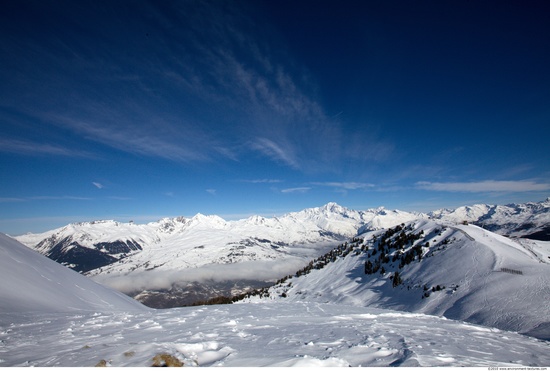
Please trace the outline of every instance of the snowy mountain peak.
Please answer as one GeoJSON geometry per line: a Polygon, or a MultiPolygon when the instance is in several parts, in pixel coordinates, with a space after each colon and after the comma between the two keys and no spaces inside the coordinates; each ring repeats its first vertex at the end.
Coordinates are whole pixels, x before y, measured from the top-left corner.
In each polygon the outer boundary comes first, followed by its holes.
{"type": "Polygon", "coordinates": [[[204,228],[225,229],[228,223],[222,218],[216,215],[205,215],[198,212],[189,222],[189,226],[200,226],[204,228]]]}
{"type": "Polygon", "coordinates": [[[74,227],[82,227],[97,226],[101,225],[106,226],[112,225],[110,226],[118,226],[120,223],[114,220],[96,220],[94,221],[90,221],[73,223],[69,224],[69,226],[74,227]]]}
{"type": "Polygon", "coordinates": [[[304,218],[307,219],[332,218],[340,218],[344,217],[346,218],[350,216],[350,214],[357,213],[357,212],[342,206],[334,202],[330,202],[325,205],[320,207],[308,208],[298,212],[293,212],[284,216],[289,216],[300,219],[304,218]]]}
{"type": "Polygon", "coordinates": [[[258,215],[253,215],[246,219],[245,222],[246,224],[255,225],[265,225],[267,220],[266,218],[258,215]]]}
{"type": "Polygon", "coordinates": [[[347,208],[343,207],[338,204],[334,202],[330,202],[320,208],[323,210],[323,211],[333,213],[341,214],[345,214],[348,210],[347,208]]]}
{"type": "Polygon", "coordinates": [[[182,229],[189,223],[189,219],[180,216],[175,218],[163,218],[156,222],[149,223],[148,225],[156,228],[157,232],[170,234],[182,229]]]}

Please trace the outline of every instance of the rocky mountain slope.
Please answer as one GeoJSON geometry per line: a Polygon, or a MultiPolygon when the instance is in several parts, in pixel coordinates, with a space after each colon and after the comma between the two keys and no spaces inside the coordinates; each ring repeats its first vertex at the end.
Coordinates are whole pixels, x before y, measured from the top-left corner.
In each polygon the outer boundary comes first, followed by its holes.
{"type": "Polygon", "coordinates": [[[513,240],[472,225],[452,224],[426,220],[419,220],[384,230],[366,232],[315,260],[292,276],[288,277],[266,291],[244,300],[250,302],[268,302],[272,301],[333,303],[365,307],[373,307],[442,316],[506,330],[515,331],[544,339],[550,340],[550,308],[547,301],[550,296],[550,243],[546,242],[519,239],[513,240]]]}

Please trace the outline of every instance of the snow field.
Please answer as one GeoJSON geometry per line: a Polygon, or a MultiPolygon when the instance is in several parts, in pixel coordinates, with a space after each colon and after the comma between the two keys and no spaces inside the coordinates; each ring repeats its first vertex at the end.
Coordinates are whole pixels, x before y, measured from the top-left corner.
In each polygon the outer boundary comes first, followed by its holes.
{"type": "Polygon", "coordinates": [[[240,304],[220,306],[193,307],[143,312],[90,313],[70,315],[42,314],[13,314],[8,319],[4,316],[0,324],[0,357],[2,366],[93,366],[104,360],[109,366],[151,366],[155,355],[166,353],[178,358],[186,366],[227,366],[231,367],[260,366],[473,366],[477,367],[512,366],[544,366],[550,364],[550,343],[517,334],[421,314],[405,313],[379,309],[315,303],[273,303],[269,304],[240,304]]]}

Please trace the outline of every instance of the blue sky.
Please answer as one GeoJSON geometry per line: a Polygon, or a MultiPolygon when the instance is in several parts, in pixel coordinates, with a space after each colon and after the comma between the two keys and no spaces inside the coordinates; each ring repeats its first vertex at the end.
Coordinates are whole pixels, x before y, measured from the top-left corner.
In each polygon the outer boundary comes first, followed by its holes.
{"type": "Polygon", "coordinates": [[[3,0],[0,25],[0,231],[11,234],[42,231],[73,222],[100,219],[147,222],[166,216],[216,214],[231,220],[255,214],[271,216],[334,202],[357,210],[381,206],[409,211],[423,211],[476,203],[500,204],[542,200],[550,195],[550,5],[545,1],[244,1],[41,1],[3,0]]]}

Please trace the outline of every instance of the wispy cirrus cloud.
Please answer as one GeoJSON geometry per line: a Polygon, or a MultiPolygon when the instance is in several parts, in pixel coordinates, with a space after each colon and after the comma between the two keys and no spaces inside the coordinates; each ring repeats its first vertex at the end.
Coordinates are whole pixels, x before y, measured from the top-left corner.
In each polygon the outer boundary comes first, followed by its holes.
{"type": "Polygon", "coordinates": [[[311,187],[296,187],[294,188],[281,189],[281,193],[305,193],[311,190],[311,187]]]}
{"type": "Polygon", "coordinates": [[[21,155],[27,155],[31,156],[36,155],[62,156],[71,157],[83,157],[92,158],[97,156],[89,152],[67,148],[62,146],[46,143],[39,143],[27,140],[7,139],[0,139],[0,152],[15,153],[21,155]]]}
{"type": "MultiPolygon", "coordinates": [[[[181,125],[178,129],[169,125],[165,132],[160,134],[157,130],[158,126],[151,126],[144,123],[132,123],[125,121],[119,121],[111,126],[112,119],[103,117],[105,112],[97,112],[91,121],[65,116],[50,116],[50,121],[70,129],[90,139],[122,151],[141,155],[164,158],[169,160],[185,162],[202,161],[207,161],[211,159],[211,153],[217,149],[213,139],[205,132],[181,125]]],[[[221,146],[217,153],[227,153],[221,146]]]]}
{"type": "MultiPolygon", "coordinates": [[[[13,44],[20,52],[41,55],[41,65],[50,72],[46,75],[30,64],[21,67],[21,77],[31,74],[37,86],[10,98],[10,105],[15,111],[28,113],[31,106],[35,117],[75,134],[79,137],[128,153],[186,163],[209,162],[219,159],[236,161],[257,152],[270,160],[299,171],[337,171],[342,160],[377,160],[387,158],[393,147],[373,137],[347,132],[340,120],[346,115],[327,114],[318,95],[319,88],[304,66],[292,58],[274,29],[265,24],[259,26],[251,14],[237,4],[233,7],[220,6],[217,2],[197,2],[153,3],[145,4],[147,18],[140,11],[122,26],[116,17],[108,17],[89,43],[105,40],[105,45],[87,44],[78,38],[56,33],[49,43],[29,42],[23,49],[13,44]],[[141,36],[145,25],[158,31],[147,35],[145,42],[141,36]],[[151,48],[152,53],[143,53],[144,43],[151,48]],[[96,50],[109,50],[109,54],[91,52],[96,50]]],[[[71,152],[53,147],[44,146],[33,151],[70,156],[71,152]]],[[[83,24],[94,21],[98,15],[91,11],[91,17],[82,19],[83,24]]],[[[107,4],[108,14],[117,14],[107,4]]],[[[13,77],[12,86],[22,86],[13,77]]],[[[51,16],[60,16],[54,8],[51,16]]]]}
{"type": "Polygon", "coordinates": [[[92,183],[95,187],[99,189],[103,189],[104,187],[104,185],[98,182],[92,182],[92,183]]]}
{"type": "Polygon", "coordinates": [[[26,202],[35,200],[39,201],[44,200],[68,200],[83,201],[87,201],[92,200],[92,198],[76,196],[65,195],[63,196],[38,196],[16,197],[0,197],[0,203],[19,202],[26,202]]]}
{"type": "Polygon", "coordinates": [[[133,200],[133,198],[124,196],[108,196],[107,198],[112,200],[125,201],[133,200]]]}
{"type": "Polygon", "coordinates": [[[65,196],[35,196],[27,197],[28,200],[69,200],[82,201],[86,201],[93,200],[93,198],[77,196],[63,195],[65,196]]]}
{"type": "Polygon", "coordinates": [[[263,179],[243,179],[239,180],[239,182],[257,184],[266,183],[270,184],[275,183],[280,183],[285,181],[278,179],[269,179],[265,178],[263,179]]]}
{"type": "MultiPolygon", "coordinates": [[[[224,118],[237,122],[228,133],[243,151],[236,156],[247,156],[249,151],[259,153],[270,160],[300,171],[311,172],[337,171],[342,160],[382,161],[390,157],[394,147],[391,143],[376,138],[371,130],[368,135],[358,132],[348,133],[342,123],[342,115],[327,114],[318,95],[319,88],[304,66],[300,66],[289,54],[285,45],[275,42],[277,31],[264,24],[260,29],[255,21],[239,7],[222,11],[211,3],[201,3],[191,18],[182,6],[173,11],[184,19],[189,32],[178,36],[183,42],[179,45],[170,45],[178,51],[184,43],[188,48],[176,64],[165,68],[164,73],[190,96],[199,98],[202,102],[214,102],[217,110],[224,113],[224,118]],[[206,73],[199,65],[209,67],[206,73]]],[[[182,21],[176,25],[173,17],[158,9],[157,14],[165,28],[180,29],[182,21]]]]}
{"type": "Polygon", "coordinates": [[[23,198],[11,197],[0,197],[0,203],[6,203],[19,202],[23,202],[27,200],[23,198]]]}
{"type": "Polygon", "coordinates": [[[508,181],[486,180],[485,181],[469,182],[432,182],[422,181],[415,184],[416,188],[425,190],[449,192],[522,192],[545,191],[550,190],[550,183],[541,183],[530,180],[508,181]]]}
{"type": "Polygon", "coordinates": [[[352,182],[314,182],[310,184],[319,186],[330,187],[342,189],[347,190],[360,190],[371,189],[375,187],[375,185],[370,183],[352,182]]]}
{"type": "Polygon", "coordinates": [[[272,160],[284,163],[292,168],[296,169],[300,168],[299,163],[294,153],[294,149],[290,146],[286,146],[284,147],[277,143],[269,139],[265,138],[257,138],[257,140],[251,144],[251,148],[256,150],[271,158],[272,160]]]}

